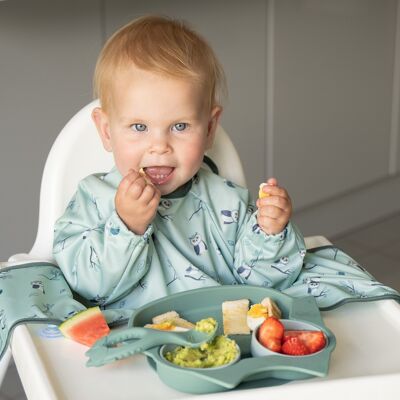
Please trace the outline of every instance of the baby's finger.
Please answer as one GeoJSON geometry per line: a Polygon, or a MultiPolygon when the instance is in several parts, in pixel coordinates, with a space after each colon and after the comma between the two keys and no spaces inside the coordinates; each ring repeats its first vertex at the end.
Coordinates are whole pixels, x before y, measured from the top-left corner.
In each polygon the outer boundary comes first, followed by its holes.
{"type": "Polygon", "coordinates": [[[156,209],[158,206],[160,201],[161,195],[160,191],[156,190],[154,191],[154,195],[150,200],[148,204],[148,208],[149,207],[152,209],[156,209]]]}
{"type": "Polygon", "coordinates": [[[277,186],[278,184],[278,182],[276,178],[271,177],[271,179],[270,177],[267,181],[267,185],[273,186],[277,186]]]}
{"type": "Polygon", "coordinates": [[[144,178],[140,176],[129,186],[129,187],[126,192],[126,195],[130,197],[130,198],[134,200],[137,200],[141,197],[144,190],[147,184],[144,178]]]}
{"type": "Polygon", "coordinates": [[[283,210],[289,210],[291,207],[291,203],[290,199],[286,197],[276,196],[269,196],[267,197],[262,199],[258,199],[256,203],[259,209],[268,206],[274,206],[279,208],[283,210]]]}
{"type": "Polygon", "coordinates": [[[128,191],[129,188],[136,180],[140,176],[138,172],[134,170],[129,170],[129,172],[124,176],[119,185],[118,190],[119,191],[124,194],[128,191]]]}
{"type": "Polygon", "coordinates": [[[276,186],[277,184],[277,180],[274,178],[269,178],[266,183],[261,183],[259,186],[259,190],[258,197],[260,198],[264,198],[269,196],[269,194],[265,192],[264,192],[263,188],[266,186],[276,186]]]}
{"type": "Polygon", "coordinates": [[[143,203],[147,205],[159,191],[153,185],[147,184],[144,188],[140,197],[140,199],[143,203]]]}
{"type": "Polygon", "coordinates": [[[262,217],[268,217],[273,219],[277,219],[281,217],[285,212],[281,208],[273,206],[265,206],[267,207],[263,207],[258,210],[258,215],[262,217]]]}
{"type": "Polygon", "coordinates": [[[289,198],[289,196],[287,192],[284,188],[278,186],[266,185],[263,188],[263,192],[268,195],[271,196],[278,196],[286,198],[289,198]]]}

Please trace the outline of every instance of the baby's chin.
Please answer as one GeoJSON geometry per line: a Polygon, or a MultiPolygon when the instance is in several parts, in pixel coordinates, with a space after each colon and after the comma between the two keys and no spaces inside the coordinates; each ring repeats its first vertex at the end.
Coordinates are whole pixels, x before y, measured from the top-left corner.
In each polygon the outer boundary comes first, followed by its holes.
{"type": "Polygon", "coordinates": [[[161,196],[166,196],[172,193],[178,189],[178,188],[183,185],[175,184],[167,184],[163,185],[156,185],[156,187],[160,190],[161,196]]]}
{"type": "Polygon", "coordinates": [[[172,180],[172,181],[165,184],[160,185],[156,185],[156,187],[160,190],[161,196],[166,196],[174,192],[188,182],[191,178],[190,177],[186,179],[172,180]]]}

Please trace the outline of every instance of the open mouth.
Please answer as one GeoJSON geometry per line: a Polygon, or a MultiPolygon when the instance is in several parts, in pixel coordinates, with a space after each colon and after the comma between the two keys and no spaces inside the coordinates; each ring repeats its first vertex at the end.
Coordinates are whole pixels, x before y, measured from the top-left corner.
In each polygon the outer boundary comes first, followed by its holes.
{"type": "Polygon", "coordinates": [[[151,167],[147,167],[143,168],[147,176],[151,181],[154,185],[161,185],[166,183],[171,179],[174,169],[173,167],[159,166],[153,166],[151,167]]]}

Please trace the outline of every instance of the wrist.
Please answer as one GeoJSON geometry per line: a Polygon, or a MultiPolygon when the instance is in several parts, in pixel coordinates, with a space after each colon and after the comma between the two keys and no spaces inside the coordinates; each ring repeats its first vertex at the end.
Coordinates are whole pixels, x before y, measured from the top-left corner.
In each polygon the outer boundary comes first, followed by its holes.
{"type": "Polygon", "coordinates": [[[131,219],[124,219],[124,218],[120,216],[121,219],[129,230],[133,233],[137,235],[143,235],[146,231],[149,225],[149,223],[145,223],[139,222],[136,220],[132,221],[131,219]]]}

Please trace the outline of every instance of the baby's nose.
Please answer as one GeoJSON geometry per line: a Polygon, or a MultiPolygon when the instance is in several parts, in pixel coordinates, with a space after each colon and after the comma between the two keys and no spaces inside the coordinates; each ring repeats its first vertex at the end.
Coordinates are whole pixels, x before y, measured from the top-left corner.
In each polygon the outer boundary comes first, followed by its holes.
{"type": "Polygon", "coordinates": [[[170,146],[169,141],[167,135],[160,133],[161,134],[156,134],[152,139],[150,146],[150,152],[155,153],[162,154],[167,152],[170,150],[170,146]]]}

